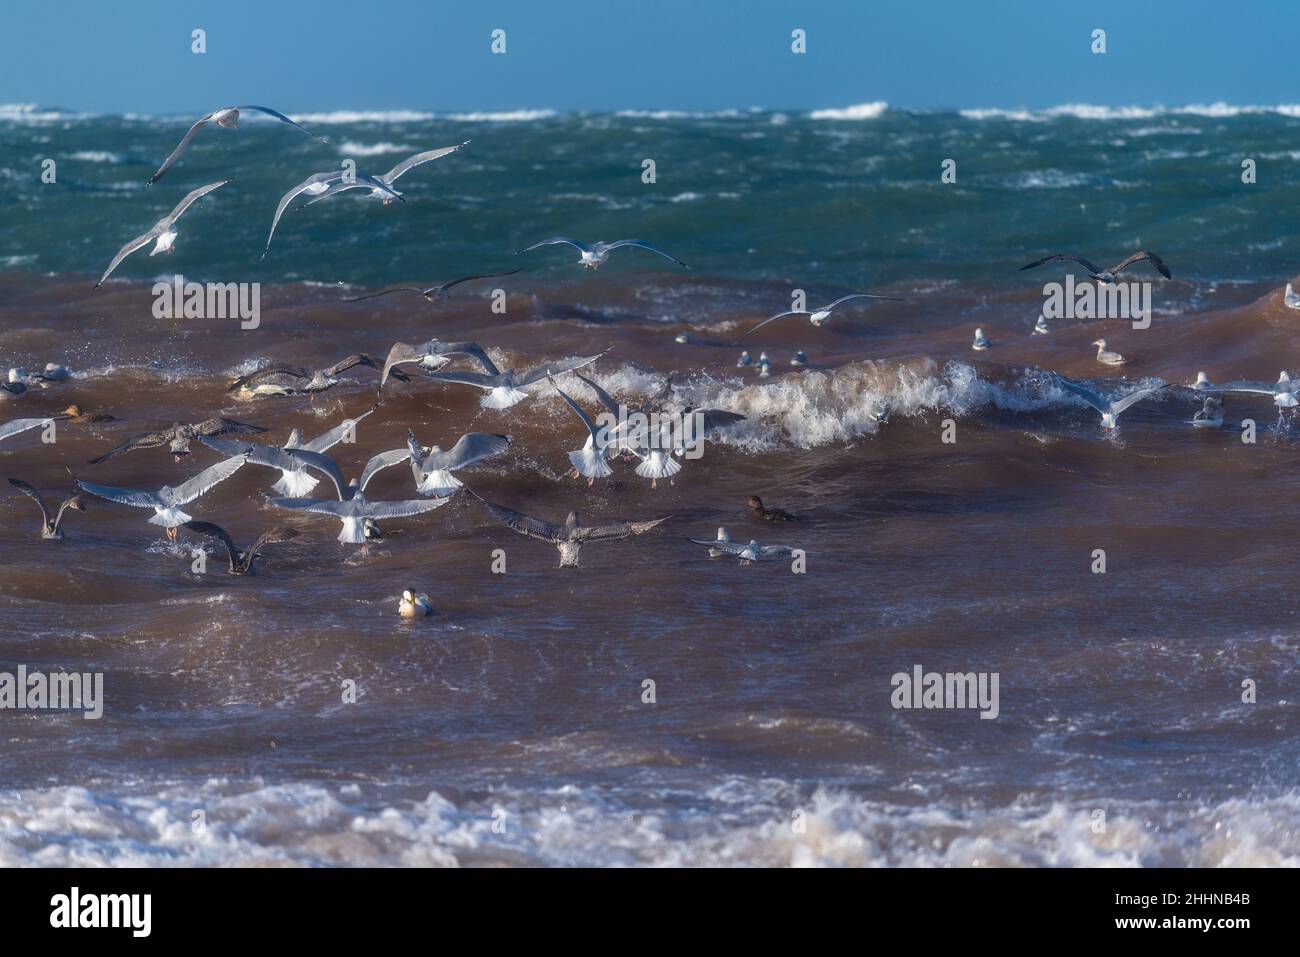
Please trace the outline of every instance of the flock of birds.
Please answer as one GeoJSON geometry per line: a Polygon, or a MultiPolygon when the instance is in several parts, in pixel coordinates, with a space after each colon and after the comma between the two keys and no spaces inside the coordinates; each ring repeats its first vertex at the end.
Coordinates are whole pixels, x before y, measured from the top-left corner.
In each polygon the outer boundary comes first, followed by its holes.
{"type": "MultiPolygon", "coordinates": [[[[355,430],[374,408],[307,441],[295,427],[282,446],[269,445],[252,438],[267,429],[221,416],[138,434],[90,461],[91,466],[136,450],[166,447],[177,462],[184,461],[197,441],[223,457],[179,484],[144,490],[104,485],[73,476],[77,491],[52,510],[38,489],[17,478],[8,481],[41,509],[43,539],[61,539],[67,512],[85,510],[82,493],[153,512],[148,520],[174,539],[180,527],[223,543],[232,575],[251,574],[265,546],[298,536],[294,528],[274,527],[243,548],[219,525],[194,519],[183,510],[246,465],[260,466],[280,472],[266,499],[275,508],[329,517],[341,524],[338,541],[364,546],[383,537],[379,521],[414,516],[439,508],[464,490],[495,520],[523,536],[551,544],[559,551],[561,568],[577,566],[582,545],[640,535],[663,524],[667,517],[588,526],[573,511],[560,523],[540,519],[483,499],[452,474],[510,449],[512,436],[480,432],[463,433],[450,448],[423,445],[411,430],[404,447],[372,455],[356,478],[347,479],[337,461],[326,453],[342,442],[355,442],[355,430]],[[405,464],[412,471],[415,498],[372,501],[365,493],[372,478],[383,469],[405,464]],[[311,497],[319,476],[330,479],[333,496],[311,497]]],[[[390,378],[409,382],[414,371],[427,380],[478,389],[483,409],[506,410],[529,398],[528,387],[546,381],[578,418],[586,431],[583,448],[568,452],[573,477],[591,484],[614,473],[610,463],[620,458],[640,460],[634,472],[654,485],[679,473],[683,460],[705,437],[742,421],[745,416],[719,409],[676,408],[671,374],[658,394],[634,409],[623,406],[580,370],[595,363],[604,353],[502,372],[478,343],[431,340],[420,343],[395,342],[383,362],[355,353],[328,367],[312,369],[279,362],[256,369],[230,383],[226,392],[239,399],[316,394],[331,389],[348,371],[364,367],[379,373],[379,398],[390,378]],[[570,373],[585,384],[620,425],[603,428],[556,380],[570,373]],[[694,415],[693,438],[684,441],[671,423],[694,415]],[[641,412],[644,424],[627,428],[627,412],[641,412]],[[470,368],[445,368],[456,362],[470,363],[470,368]]],[[[466,148],[467,142],[414,154],[378,176],[348,168],[312,174],[284,194],[276,206],[263,256],[267,255],[283,214],[297,198],[307,198],[301,209],[348,190],[365,189],[381,203],[406,202],[395,182],[413,169],[466,148]]],[[[1194,427],[1222,427],[1224,393],[1269,394],[1285,422],[1286,411],[1300,404],[1300,382],[1283,374],[1278,383],[1238,382],[1215,385],[1202,372],[1190,388],[1207,395],[1194,427]]],[[[128,255],[153,243],[150,256],[174,250],[178,221],[195,202],[230,182],[222,179],[190,191],[168,214],[120,248],[94,287],[102,285],[128,255]]],[[[259,112],[314,137],[312,133],[276,110],[257,105],[221,108],[197,120],[147,183],[154,185],[166,175],[207,123],[235,129],[241,112],[259,112]]],[[[1170,386],[1162,384],[1110,398],[1081,383],[1053,374],[1053,381],[1097,410],[1103,430],[1114,430],[1124,410],[1170,386]]],[[[617,248],[651,251],[685,269],[687,264],[653,243],[637,239],[589,243],[553,236],[518,252],[560,244],[577,250],[582,268],[598,269],[617,248]]],[[[1060,260],[1080,264],[1097,284],[1116,284],[1122,271],[1145,261],[1167,279],[1173,274],[1156,253],[1141,249],[1108,269],[1075,255],[1048,255],[1020,268],[1027,270],[1060,260]]],[[[733,541],[726,528],[719,528],[715,539],[687,539],[708,549],[711,557],[733,556],[745,563],[793,553],[793,546],[733,541]]],[[[780,311],[741,335],[742,340],[772,322],[804,315],[815,329],[823,326],[843,305],[903,299],[854,292],[815,308],[780,311]]],[[[0,402],[17,399],[33,386],[47,388],[68,378],[68,369],[53,363],[37,374],[12,368],[0,388],[0,402]]],[[[437,303],[462,283],[512,276],[515,271],[477,274],[428,287],[395,287],[344,300],[357,302],[407,293],[437,303]]],[[[87,416],[73,405],[59,415],[0,423],[0,440],[54,421],[101,421],[109,416],[87,416]]],[[[433,611],[427,595],[407,588],[398,607],[402,617],[421,617],[433,611]]],[[[753,518],[771,522],[800,521],[800,517],[766,505],[755,495],[748,504],[753,518]]],[[[1097,361],[1115,367],[1127,361],[1098,340],[1097,361]]],[[[985,351],[992,343],[978,328],[971,348],[985,351]]],[[[760,378],[770,375],[771,361],[764,351],[757,362],[760,378]]],[[[1300,298],[1287,286],[1286,305],[1300,309],[1300,298]]],[[[748,352],[742,352],[738,367],[756,364],[748,352]]],[[[790,360],[795,367],[807,363],[800,350],[790,360]]],[[[1041,316],[1033,334],[1050,332],[1041,316]]]]}

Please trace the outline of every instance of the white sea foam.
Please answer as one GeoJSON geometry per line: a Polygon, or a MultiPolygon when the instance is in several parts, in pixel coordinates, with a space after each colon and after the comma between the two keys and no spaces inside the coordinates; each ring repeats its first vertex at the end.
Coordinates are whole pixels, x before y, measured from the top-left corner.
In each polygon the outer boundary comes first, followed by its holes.
{"type": "Polygon", "coordinates": [[[454,801],[435,791],[415,801],[383,800],[371,786],[219,780],[157,788],[151,793],[112,793],[73,786],[11,790],[0,794],[0,866],[175,866],[256,865],[453,866],[469,864],[604,866],[634,865],[987,867],[992,866],[1240,866],[1272,867],[1300,865],[1300,790],[1208,803],[1180,800],[1158,805],[1109,803],[1105,832],[1094,833],[1091,804],[1061,800],[986,807],[888,804],[825,787],[808,794],[779,779],[729,777],[703,793],[690,809],[671,812],[628,805],[607,790],[575,786],[528,792],[500,789],[483,801],[454,801]],[[193,809],[204,809],[204,828],[193,828],[193,809]],[[790,827],[794,810],[802,811],[802,829],[790,827]]]}
{"type": "Polygon", "coordinates": [[[85,150],[70,154],[71,159],[88,162],[118,164],[124,162],[124,157],[120,154],[107,151],[85,150]]]}
{"type": "Polygon", "coordinates": [[[522,109],[509,111],[484,111],[446,114],[443,118],[460,122],[528,122],[552,118],[558,115],[555,110],[547,109],[522,109]]]}
{"type": "Polygon", "coordinates": [[[888,103],[884,101],[874,101],[854,105],[843,108],[830,108],[815,110],[808,114],[810,118],[816,120],[866,120],[878,118],[888,110],[888,103]]]}
{"type": "Polygon", "coordinates": [[[434,113],[406,110],[374,111],[340,110],[317,113],[306,113],[295,117],[300,122],[306,124],[392,123],[404,123],[428,121],[434,119],[434,113]]]}
{"type": "Polygon", "coordinates": [[[1088,120],[1142,120],[1165,116],[1188,115],[1212,118],[1230,118],[1239,116],[1271,113],[1289,117],[1300,117],[1300,104],[1254,105],[1234,105],[1220,101],[1207,104],[1190,104],[1172,107],[1160,106],[1113,106],[1079,103],[1063,104],[1043,109],[1033,110],[1025,108],[1002,109],[998,108],[976,108],[959,110],[961,116],[974,120],[1004,120],[1026,122],[1042,122],[1059,117],[1070,117],[1088,120]]]}
{"type": "Polygon", "coordinates": [[[367,144],[348,140],[339,144],[339,150],[345,154],[355,156],[369,156],[408,152],[416,152],[416,147],[384,141],[379,143],[367,144]]]}

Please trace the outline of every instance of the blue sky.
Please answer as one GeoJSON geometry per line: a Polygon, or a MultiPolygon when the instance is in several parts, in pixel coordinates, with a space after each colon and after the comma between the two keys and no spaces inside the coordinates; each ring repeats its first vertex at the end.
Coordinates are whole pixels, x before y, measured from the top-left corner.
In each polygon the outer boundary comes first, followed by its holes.
{"type": "Polygon", "coordinates": [[[1300,71],[1294,70],[1292,48],[1300,31],[1300,3],[1278,0],[1235,7],[1206,0],[1077,4],[999,0],[726,0],[514,0],[386,0],[382,3],[282,0],[203,2],[67,0],[7,3],[0,45],[0,101],[104,112],[199,112],[240,101],[267,104],[291,112],[339,109],[497,110],[531,108],[568,110],[768,108],[805,109],[883,100],[900,107],[1047,106],[1071,101],[1114,105],[1225,101],[1238,104],[1300,102],[1300,71]],[[488,34],[497,27],[507,30],[507,54],[491,55],[488,34]],[[192,55],[189,35],[196,26],[207,30],[208,53],[192,55]],[[1088,49],[1093,28],[1106,29],[1108,53],[1096,56],[1088,49]],[[790,32],[797,27],[808,31],[808,53],[790,53],[790,32]],[[368,11],[382,11],[384,31],[368,11]]]}

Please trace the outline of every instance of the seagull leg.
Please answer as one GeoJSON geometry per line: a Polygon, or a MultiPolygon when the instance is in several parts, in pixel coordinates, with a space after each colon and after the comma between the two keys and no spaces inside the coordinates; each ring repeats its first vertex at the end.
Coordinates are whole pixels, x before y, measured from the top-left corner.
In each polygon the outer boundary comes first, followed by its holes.
{"type": "Polygon", "coordinates": [[[166,537],[171,541],[176,541],[178,532],[177,527],[170,527],[165,529],[166,537]]]}

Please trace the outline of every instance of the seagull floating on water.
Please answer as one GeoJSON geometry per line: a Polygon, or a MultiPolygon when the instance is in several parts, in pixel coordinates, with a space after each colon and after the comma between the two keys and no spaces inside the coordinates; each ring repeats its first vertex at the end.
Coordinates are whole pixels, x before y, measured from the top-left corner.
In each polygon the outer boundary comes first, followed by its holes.
{"type": "Polygon", "coordinates": [[[301,534],[295,529],[284,527],[277,527],[265,532],[247,549],[240,549],[225,529],[213,523],[202,521],[188,521],[182,526],[197,533],[220,539],[226,547],[229,561],[229,573],[233,575],[247,575],[254,574],[254,564],[257,558],[261,557],[260,548],[269,543],[280,542],[297,537],[301,534]]]}
{"type": "Polygon", "coordinates": [[[764,320],[744,334],[741,338],[745,338],[769,323],[786,316],[807,315],[812,325],[816,327],[820,327],[830,320],[832,311],[841,304],[848,301],[863,299],[899,302],[906,301],[900,298],[870,294],[851,294],[842,297],[828,304],[814,310],[791,310],[776,314],[764,320]]]}
{"type": "Polygon", "coordinates": [[[210,121],[224,128],[238,129],[239,111],[256,111],[285,123],[322,142],[328,142],[325,138],[317,136],[283,114],[270,108],[252,105],[243,105],[218,109],[202,117],[191,126],[178,145],[158,169],[147,181],[147,185],[153,185],[167,172],[185,150],[201,128],[210,121]]]}
{"type": "Polygon", "coordinates": [[[749,565],[763,558],[793,555],[794,550],[792,546],[776,545],[761,545],[755,539],[746,544],[731,540],[724,527],[718,529],[718,538],[701,540],[688,538],[688,542],[709,547],[710,557],[731,556],[739,558],[742,565],[749,565]]]}
{"type": "Polygon", "coordinates": [[[974,334],[974,338],[972,344],[972,349],[979,351],[986,350],[991,345],[990,341],[985,335],[981,327],[977,327],[974,334]]]}
{"type": "Polygon", "coordinates": [[[195,500],[232,475],[247,462],[247,456],[237,455],[217,463],[203,470],[185,482],[175,487],[165,485],[156,491],[99,485],[83,481],[74,477],[74,482],[79,489],[96,496],[122,504],[143,508],[153,508],[156,514],[149,519],[149,523],[164,526],[169,539],[176,539],[176,528],[193,518],[180,508],[195,500]]]}
{"type": "Polygon", "coordinates": [[[28,387],[23,378],[21,371],[16,368],[11,368],[8,373],[7,381],[0,382],[0,402],[9,401],[21,397],[28,391],[28,387]]]}
{"type": "Polygon", "coordinates": [[[229,182],[229,180],[223,180],[200,187],[188,193],[172,211],[161,219],[147,232],[129,241],[117,253],[97,283],[91,288],[98,288],[127,256],[151,242],[156,243],[149,255],[154,256],[161,252],[172,253],[177,235],[175,224],[181,215],[199,198],[229,182]]]}
{"type": "Polygon", "coordinates": [[[1104,284],[1113,284],[1118,281],[1117,276],[1123,270],[1139,262],[1148,261],[1164,278],[1171,279],[1172,275],[1165,263],[1153,252],[1146,250],[1139,250],[1112,267],[1105,269],[1097,267],[1084,258],[1066,254],[1055,254],[1046,256],[1019,268],[1021,272],[1047,263],[1057,261],[1068,261],[1080,264],[1089,272],[1090,278],[1104,284]]]}
{"type": "Polygon", "coordinates": [[[581,527],[578,512],[570,511],[563,525],[553,524],[475,496],[491,516],[521,535],[555,545],[560,554],[560,567],[579,567],[579,556],[582,546],[588,543],[620,539],[646,532],[667,520],[668,516],[647,521],[619,523],[601,526],[581,527]]]}
{"type": "Polygon", "coordinates": [[[1107,344],[1105,339],[1098,339],[1091,344],[1098,348],[1096,358],[1099,363],[1111,366],[1117,366],[1125,364],[1127,360],[1124,356],[1116,352],[1107,350],[1107,344]]]}
{"type": "Polygon", "coordinates": [[[737,368],[752,365],[753,360],[748,351],[742,351],[737,363],[737,368]]]}
{"type": "Polygon", "coordinates": [[[808,360],[805,354],[802,350],[796,350],[791,359],[789,364],[796,367],[800,367],[806,365],[808,360]]]}
{"type": "Polygon", "coordinates": [[[75,494],[63,500],[60,504],[56,514],[52,517],[43,496],[35,487],[20,479],[11,478],[7,479],[11,485],[31,498],[40,510],[42,518],[41,538],[47,540],[63,540],[62,524],[67,510],[86,511],[80,496],[75,494]]]}
{"type": "Polygon", "coordinates": [[[1079,396],[1100,413],[1102,430],[1108,432],[1118,428],[1117,416],[1139,401],[1157,394],[1169,386],[1167,382],[1155,387],[1138,389],[1116,400],[1106,399],[1086,386],[1057,374],[1053,377],[1059,386],[1079,396]]]}
{"type": "Polygon", "coordinates": [[[1217,429],[1222,427],[1224,420],[1224,413],[1225,405],[1224,400],[1216,396],[1212,395],[1206,397],[1202,409],[1195,413],[1191,424],[1193,428],[1204,429],[1217,429]]]}
{"type": "Polygon", "coordinates": [[[607,261],[611,250],[622,247],[634,247],[649,250],[685,268],[691,268],[683,262],[657,246],[644,240],[632,239],[619,240],[611,243],[598,242],[589,245],[570,238],[556,237],[539,242],[518,252],[523,253],[548,245],[561,244],[570,245],[580,252],[580,264],[589,268],[596,269],[607,261]]]}
{"type": "Polygon", "coordinates": [[[1034,327],[1033,326],[1032,334],[1037,335],[1045,335],[1051,332],[1045,317],[1040,315],[1037,320],[1034,327]]]}
{"type": "Polygon", "coordinates": [[[1300,309],[1300,294],[1295,293],[1291,283],[1287,283],[1284,294],[1284,303],[1286,307],[1293,309],[1300,309]]]}
{"type": "Polygon", "coordinates": [[[369,300],[396,293],[405,292],[416,293],[432,304],[449,298],[451,289],[460,284],[475,280],[507,277],[523,271],[522,267],[507,272],[492,274],[482,274],[466,276],[444,283],[426,288],[414,287],[395,287],[357,297],[343,298],[343,302],[357,302],[369,300]]]}

